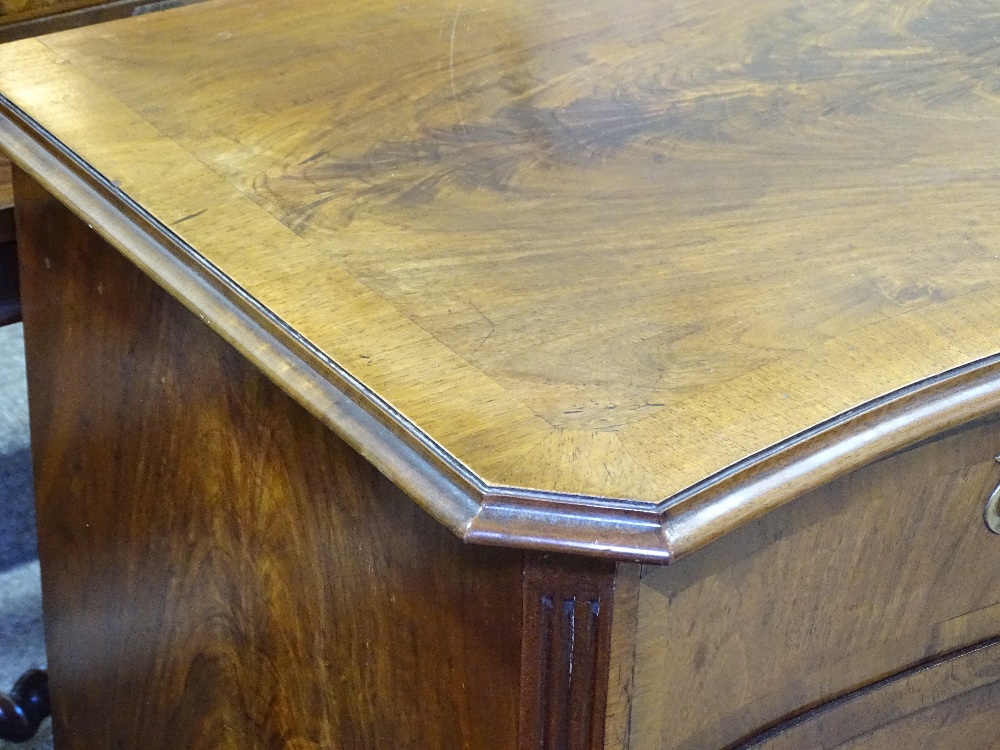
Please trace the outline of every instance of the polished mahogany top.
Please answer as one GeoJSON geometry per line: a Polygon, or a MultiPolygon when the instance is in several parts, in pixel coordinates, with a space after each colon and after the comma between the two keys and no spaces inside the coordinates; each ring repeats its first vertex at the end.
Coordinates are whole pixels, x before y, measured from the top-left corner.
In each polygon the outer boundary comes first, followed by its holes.
{"type": "MultiPolygon", "coordinates": [[[[646,520],[659,536],[660,552],[602,528],[594,532],[595,548],[660,558],[693,548],[808,487],[996,405],[1000,252],[1000,18],[992,4],[682,0],[336,2],[221,0],[0,47],[0,86],[8,119],[0,143],[56,193],[73,201],[67,181],[26,152],[25,140],[54,136],[54,162],[80,160],[119,211],[147,216],[181,242],[172,252],[222,284],[244,315],[270,321],[271,335],[325,379],[473,500],[450,521],[461,534],[483,521],[481,508],[505,502],[489,541],[560,539],[550,508],[646,520]],[[538,517],[517,533],[524,508],[538,517]]],[[[262,344],[245,347],[252,360],[272,358],[268,373],[308,404],[312,392],[262,344]]],[[[386,438],[362,433],[353,443],[377,458],[386,438]]],[[[113,221],[94,225],[128,251],[113,221]]],[[[202,315],[225,335],[232,318],[202,315]]],[[[336,427],[334,407],[313,406],[336,427]]]]}

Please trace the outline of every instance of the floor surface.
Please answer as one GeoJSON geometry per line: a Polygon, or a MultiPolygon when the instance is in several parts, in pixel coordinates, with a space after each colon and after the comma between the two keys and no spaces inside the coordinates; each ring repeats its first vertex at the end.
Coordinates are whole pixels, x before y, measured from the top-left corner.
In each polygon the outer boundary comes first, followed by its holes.
{"type": "MultiPolygon", "coordinates": [[[[0,328],[0,690],[7,692],[24,669],[46,665],[41,610],[41,593],[36,544],[32,489],[27,400],[24,366],[23,332],[20,324],[0,328]]],[[[0,747],[21,748],[28,750],[43,750],[51,747],[50,726],[47,720],[32,741],[15,745],[0,741],[0,747]]]]}

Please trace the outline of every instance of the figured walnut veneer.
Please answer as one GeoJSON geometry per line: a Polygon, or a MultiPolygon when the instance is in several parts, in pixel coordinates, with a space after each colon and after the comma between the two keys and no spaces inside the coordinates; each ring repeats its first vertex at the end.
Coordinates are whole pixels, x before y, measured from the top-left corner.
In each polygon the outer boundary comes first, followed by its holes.
{"type": "MultiPolygon", "coordinates": [[[[169,252],[185,263],[189,247],[245,299],[242,314],[278,320],[271,336],[288,345],[309,342],[302,360],[322,374],[310,384],[269,368],[301,402],[332,377],[466,497],[447,501],[411,492],[469,540],[540,545],[664,561],[694,548],[831,478],[1000,404],[996,383],[998,231],[996,200],[998,100],[990,94],[998,53],[986,43],[997,18],[975,2],[801,7],[790,0],[759,0],[738,10],[719,0],[577,4],[290,2],[268,4],[223,1],[10,45],[0,50],[0,84],[11,129],[0,139],[17,149],[17,132],[44,129],[116,187],[107,199],[132,222],[139,204],[180,240],[169,252]],[[560,511],[606,527],[594,537],[544,539],[546,524],[560,511]],[[927,387],[946,372],[962,381],[945,395],[927,387]],[[971,366],[985,382],[962,380],[971,366]]],[[[389,475],[400,451],[372,439],[364,448],[389,475]]],[[[119,218],[101,229],[146,267],[119,218]]],[[[56,193],[81,205],[61,183],[56,193]]]]}

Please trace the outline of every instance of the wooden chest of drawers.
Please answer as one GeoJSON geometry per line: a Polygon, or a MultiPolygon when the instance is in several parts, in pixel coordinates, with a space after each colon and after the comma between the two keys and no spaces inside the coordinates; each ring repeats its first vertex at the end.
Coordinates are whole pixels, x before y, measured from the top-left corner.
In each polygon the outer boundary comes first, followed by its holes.
{"type": "Polygon", "coordinates": [[[1000,540],[983,518],[1000,478],[1000,240],[996,16],[973,4],[689,1],[416,3],[216,0],[202,5],[0,47],[0,143],[14,158],[40,537],[56,737],[68,748],[468,748],[477,750],[974,749],[998,746],[1000,540]]]}

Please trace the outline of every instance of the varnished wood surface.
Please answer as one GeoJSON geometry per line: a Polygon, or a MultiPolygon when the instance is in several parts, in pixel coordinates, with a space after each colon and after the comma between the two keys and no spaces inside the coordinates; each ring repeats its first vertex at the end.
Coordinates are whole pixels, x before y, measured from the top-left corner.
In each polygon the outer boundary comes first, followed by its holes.
{"type": "MultiPolygon", "coordinates": [[[[643,566],[631,619],[624,602],[616,603],[614,641],[635,646],[634,658],[619,650],[608,710],[618,730],[609,734],[606,750],[717,750],[745,742],[777,723],[925,661],[1000,635],[999,537],[988,530],[982,517],[985,501],[1000,480],[1000,423],[996,419],[965,428],[855,472],[807,495],[668,567],[643,566]]],[[[987,743],[926,745],[937,748],[986,748],[987,743]]],[[[910,747],[907,743],[892,744],[890,732],[882,747],[910,747]]],[[[894,709],[887,703],[880,712],[887,720],[894,709]]],[[[805,741],[788,747],[820,747],[805,741]]],[[[929,706],[933,689],[924,697],[929,706]]]]}
{"type": "Polygon", "coordinates": [[[908,716],[843,745],[837,750],[895,750],[902,747],[912,750],[950,750],[954,748],[968,748],[972,750],[996,747],[1000,742],[1000,731],[996,723],[996,707],[1000,701],[1000,684],[995,682],[967,694],[960,695],[947,702],[930,705],[926,710],[912,716],[908,716]]]}
{"type": "MultiPolygon", "coordinates": [[[[994,146],[1000,105],[991,93],[998,52],[986,40],[998,17],[986,6],[937,2],[806,6],[784,0],[760,0],[733,11],[722,1],[575,3],[253,3],[222,1],[0,48],[0,92],[194,249],[261,318],[272,314],[284,342],[307,342],[307,366],[338,372],[349,394],[468,496],[439,511],[469,540],[554,547],[561,543],[553,522],[562,507],[612,527],[591,535],[582,523],[562,541],[593,553],[665,559],[695,548],[808,489],[901,446],[982,413],[999,404],[995,361],[924,409],[926,391],[863,422],[863,404],[1000,351],[992,312],[1000,302],[995,194],[1000,165],[994,146]],[[768,449],[792,438],[803,448],[793,455],[768,449]]],[[[56,167],[33,162],[22,140],[39,136],[8,107],[1,139],[30,170],[72,204],[56,167]]],[[[321,385],[301,383],[275,362],[265,369],[304,404],[321,385]]],[[[94,223],[128,251],[121,218],[94,223]]],[[[364,454],[378,454],[387,444],[360,441],[364,454]]],[[[233,318],[208,318],[225,336],[233,318]]]]}
{"type": "Polygon", "coordinates": [[[208,329],[32,182],[18,180],[18,222],[29,230],[23,247],[25,328],[47,640],[56,743],[61,750],[104,748],[168,749],[267,748],[515,749],[517,743],[523,556],[520,552],[463,545],[208,329]]]}
{"type": "Polygon", "coordinates": [[[1000,743],[1000,728],[995,720],[997,706],[1000,701],[1000,644],[993,641],[924,664],[821,707],[749,744],[741,746],[738,750],[894,750],[900,748],[967,750],[991,748],[1000,743]]]}

